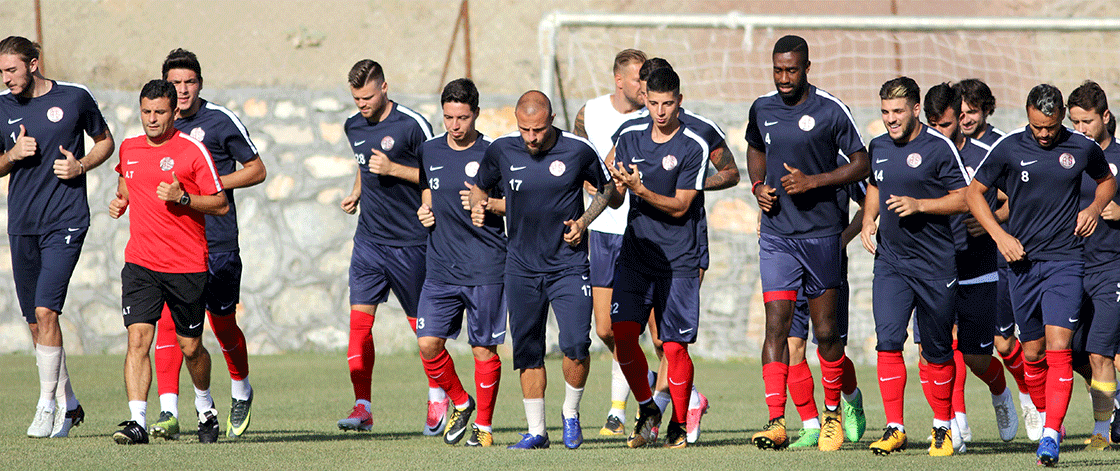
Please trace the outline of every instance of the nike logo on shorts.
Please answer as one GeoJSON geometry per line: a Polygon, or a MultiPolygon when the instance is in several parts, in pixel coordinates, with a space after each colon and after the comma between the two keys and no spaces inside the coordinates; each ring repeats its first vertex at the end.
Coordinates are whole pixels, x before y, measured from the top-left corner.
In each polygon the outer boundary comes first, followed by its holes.
{"type": "Polygon", "coordinates": [[[952,280],[946,284],[947,289],[948,288],[955,284],[957,280],[955,279],[952,280]]]}
{"type": "Polygon", "coordinates": [[[503,330],[503,331],[496,333],[494,333],[491,335],[493,339],[495,339],[505,334],[506,331],[503,330]]]}
{"type": "Polygon", "coordinates": [[[1012,323],[1005,326],[1000,327],[1000,330],[1003,331],[1009,330],[1014,327],[1014,323],[1012,323]]]}
{"type": "Polygon", "coordinates": [[[694,328],[691,328],[687,329],[679,329],[679,334],[682,335],[686,334],[692,331],[693,329],[694,328]]]}
{"type": "Polygon", "coordinates": [[[1078,322],[1079,318],[1068,318],[1068,320],[1070,323],[1074,323],[1078,322]]]}
{"type": "Polygon", "coordinates": [[[192,325],[188,326],[188,329],[192,329],[192,330],[201,326],[202,324],[203,323],[199,323],[192,325]]]}

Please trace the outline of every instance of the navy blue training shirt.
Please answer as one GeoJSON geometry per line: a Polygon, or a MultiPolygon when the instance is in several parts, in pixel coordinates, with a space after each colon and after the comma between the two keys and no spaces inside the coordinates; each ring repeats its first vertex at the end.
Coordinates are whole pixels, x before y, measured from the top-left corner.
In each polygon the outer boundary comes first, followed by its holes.
{"type": "Polygon", "coordinates": [[[51,80],[52,88],[44,95],[27,100],[19,99],[7,90],[0,92],[0,128],[3,137],[0,151],[5,152],[12,148],[19,134],[21,124],[26,130],[26,135],[36,139],[37,149],[36,154],[16,162],[11,171],[8,189],[8,233],[12,235],[41,235],[65,228],[88,227],[90,219],[85,173],[67,181],[59,178],[53,172],[54,161],[65,158],[59,150],[59,145],[75,155],[76,160],[85,156],[83,132],[93,138],[107,131],[107,125],[92,94],[82,85],[51,80]]]}
{"type": "MultiPolygon", "coordinates": [[[[998,249],[993,239],[987,234],[976,237],[969,235],[964,220],[972,214],[966,213],[951,216],[957,250],[956,258],[958,271],[958,277],[962,282],[995,272],[997,268],[996,261],[998,249]]],[[[982,142],[965,136],[965,145],[958,152],[966,172],[966,180],[970,182],[972,177],[991,148],[982,142]]],[[[999,206],[996,189],[991,188],[983,195],[993,213],[999,206]]]]}
{"type": "MultiPolygon", "coordinates": [[[[1120,260],[1120,221],[1111,221],[1099,219],[1095,231],[1085,241],[1084,251],[1085,269],[1094,271],[1106,268],[1120,260]]],[[[1084,209],[1094,202],[1095,196],[1096,182],[1083,173],[1079,209],[1084,209]]],[[[1110,172],[1115,176],[1120,165],[1120,141],[1114,137],[1108,148],[1103,150],[1110,172]]],[[[1120,205],[1120,190],[1112,200],[1120,205]]]]}
{"type": "Polygon", "coordinates": [[[1007,225],[1010,234],[1018,239],[1023,246],[1027,258],[1033,260],[1082,260],[1083,239],[1074,234],[1081,190],[1081,174],[1085,173],[1094,180],[1107,176],[1110,172],[1103,152],[1095,141],[1064,127],[1052,147],[1048,149],[1041,148],[1030,132],[1029,128],[1025,126],[1007,134],[996,143],[976,172],[975,180],[987,186],[1001,189],[1008,195],[1009,217],[1007,225]]]}
{"type": "MultiPolygon", "coordinates": [[[[448,146],[446,132],[423,143],[419,149],[421,179],[420,188],[431,192],[431,208],[436,220],[428,239],[427,262],[427,278],[458,286],[477,286],[503,283],[506,255],[506,241],[502,216],[487,212],[482,228],[473,225],[469,211],[463,209],[459,191],[466,189],[464,183],[474,180],[486,151],[492,140],[480,134],[472,146],[462,150],[455,150],[448,146]]],[[[491,196],[501,197],[499,192],[491,196]]]]}
{"type": "Polygon", "coordinates": [[[487,150],[476,177],[478,187],[485,189],[493,189],[500,185],[504,187],[508,236],[507,273],[526,275],[560,272],[588,267],[588,251],[585,237],[577,247],[570,247],[562,237],[568,229],[563,222],[580,218],[584,211],[582,192],[584,180],[601,189],[609,179],[604,166],[590,141],[553,127],[552,132],[557,134],[555,146],[534,156],[529,154],[518,131],[496,138],[487,150]]]}
{"type": "MultiPolygon", "coordinates": [[[[234,172],[238,162],[243,164],[252,160],[258,155],[258,150],[250,139],[248,131],[236,115],[225,107],[203,100],[199,110],[192,116],[175,120],[174,127],[203,143],[211,155],[218,174],[224,176],[234,172]]],[[[238,249],[238,228],[234,195],[234,189],[228,187],[225,191],[229,206],[229,212],[223,216],[206,215],[206,235],[210,253],[234,251],[238,249]]]]}
{"type": "Polygon", "coordinates": [[[993,145],[1002,137],[1007,134],[1000,130],[989,123],[986,124],[984,135],[978,140],[989,147],[993,145]]]}
{"type": "MultiPolygon", "coordinates": [[[[683,217],[673,217],[631,193],[631,202],[627,225],[619,255],[619,263],[637,271],[656,276],[675,276],[690,277],[698,275],[701,242],[698,238],[698,227],[703,217],[700,207],[694,203],[683,217]]],[[[689,128],[683,126],[665,143],[655,143],[652,138],[652,124],[645,123],[622,130],[615,148],[615,160],[629,169],[629,165],[637,165],[643,186],[656,194],[673,197],[677,189],[702,190],[709,149],[703,138],[689,128]]]]}
{"type": "Polygon", "coordinates": [[[777,190],[777,201],[771,212],[763,213],[761,229],[763,233],[793,238],[816,238],[839,234],[848,225],[848,215],[837,203],[836,187],[817,188],[802,194],[789,196],[782,187],[780,179],[789,173],[782,164],[788,164],[808,175],[827,173],[838,168],[837,159],[838,154],[846,157],[865,149],[856,125],[847,106],[827,92],[810,85],[808,96],[804,102],[795,106],[786,105],[776,91],[759,97],[751,106],[745,138],[750,146],[765,153],[767,170],[764,182],[777,190]]]}
{"type": "Polygon", "coordinates": [[[432,136],[431,125],[418,113],[393,101],[389,103],[393,108],[387,118],[373,125],[358,112],[345,121],[345,132],[359,166],[361,182],[360,216],[356,236],[366,237],[376,243],[391,246],[417,246],[426,244],[428,232],[417,219],[416,211],[421,205],[419,185],[391,176],[382,176],[369,172],[368,162],[374,148],[382,152],[393,162],[410,167],[420,167],[416,149],[432,136]]]}
{"type": "Polygon", "coordinates": [[[872,170],[870,183],[879,189],[879,222],[876,258],[890,264],[902,274],[928,279],[939,279],[957,276],[954,239],[949,216],[919,213],[904,217],[887,208],[886,200],[892,196],[907,196],[918,199],[937,199],[966,186],[963,167],[954,144],[941,133],[920,123],[921,129],[917,137],[903,145],[898,145],[886,134],[873,138],[868,149],[872,170]]]}

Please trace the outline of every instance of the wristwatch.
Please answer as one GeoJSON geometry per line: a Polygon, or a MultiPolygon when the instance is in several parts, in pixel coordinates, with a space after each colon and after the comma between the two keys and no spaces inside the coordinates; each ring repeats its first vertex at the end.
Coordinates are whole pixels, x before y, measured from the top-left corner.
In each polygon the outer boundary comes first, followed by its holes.
{"type": "Polygon", "coordinates": [[[179,205],[185,206],[189,206],[189,205],[191,201],[190,195],[188,193],[184,192],[182,196],[180,198],[178,202],[179,205]]]}

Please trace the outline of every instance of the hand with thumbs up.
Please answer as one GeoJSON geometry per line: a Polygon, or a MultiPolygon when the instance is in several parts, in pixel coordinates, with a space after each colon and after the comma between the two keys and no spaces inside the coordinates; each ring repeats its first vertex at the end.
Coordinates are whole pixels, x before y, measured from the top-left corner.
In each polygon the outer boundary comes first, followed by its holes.
{"type": "Polygon", "coordinates": [[[787,194],[794,195],[806,192],[816,187],[815,179],[815,175],[809,175],[805,174],[798,169],[793,167],[788,164],[783,163],[784,168],[790,173],[780,178],[781,183],[787,194]]]}
{"type": "Polygon", "coordinates": [[[19,133],[12,148],[7,155],[10,161],[15,162],[34,155],[37,150],[37,143],[35,138],[27,135],[25,127],[21,124],[19,133]]]}
{"type": "Polygon", "coordinates": [[[59,149],[64,158],[55,160],[53,167],[53,171],[58,178],[65,180],[75,178],[85,172],[84,166],[80,161],[75,158],[74,154],[65,149],[60,144],[59,149]]]}
{"type": "Polygon", "coordinates": [[[115,198],[109,202],[109,213],[112,219],[118,219],[126,211],[128,204],[128,200],[124,198],[120,191],[118,191],[115,198]]]}
{"type": "Polygon", "coordinates": [[[158,185],[156,193],[158,198],[164,201],[174,203],[178,203],[185,192],[182,190],[181,185],[175,173],[172,173],[173,182],[162,182],[158,185]]]}
{"type": "Polygon", "coordinates": [[[579,245],[582,239],[582,236],[585,229],[584,225],[578,220],[568,220],[563,223],[568,229],[564,235],[564,239],[570,246],[575,247],[579,245]]]}

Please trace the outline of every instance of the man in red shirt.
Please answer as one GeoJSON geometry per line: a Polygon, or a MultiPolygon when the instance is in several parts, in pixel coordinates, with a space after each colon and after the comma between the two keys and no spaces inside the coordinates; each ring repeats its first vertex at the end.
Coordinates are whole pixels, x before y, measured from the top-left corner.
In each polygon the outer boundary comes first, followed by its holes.
{"type": "Polygon", "coordinates": [[[151,378],[150,348],[163,305],[170,309],[181,349],[195,388],[195,404],[199,414],[199,442],[214,443],[218,435],[217,412],[209,392],[211,363],[210,355],[201,342],[204,318],[203,290],[207,279],[207,247],[204,214],[223,215],[228,211],[228,203],[212,160],[204,145],[173,128],[176,111],[176,89],[165,80],[152,80],[144,86],[140,95],[140,117],[146,135],[127,139],[121,145],[117,170],[120,175],[116,197],[109,205],[110,217],[119,218],[131,203],[135,207],[130,216],[130,238],[125,250],[125,265],[121,273],[123,314],[128,333],[128,344],[124,372],[131,419],[120,424],[123,428],[112,435],[117,444],[148,443],[145,414],[151,378]]]}

